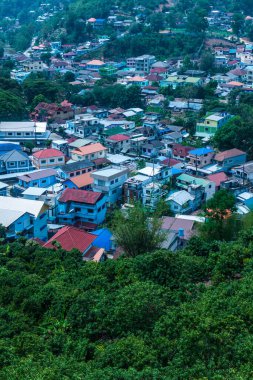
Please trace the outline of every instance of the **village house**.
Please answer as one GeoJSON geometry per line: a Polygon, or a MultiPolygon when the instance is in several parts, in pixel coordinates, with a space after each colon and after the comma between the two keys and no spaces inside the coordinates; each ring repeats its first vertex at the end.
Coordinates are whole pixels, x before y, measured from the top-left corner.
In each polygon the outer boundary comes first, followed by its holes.
{"type": "Polygon", "coordinates": [[[47,168],[54,167],[65,164],[65,156],[60,150],[51,148],[47,148],[49,149],[40,150],[36,152],[32,155],[32,162],[34,166],[38,169],[42,169],[47,168]]]}
{"type": "Polygon", "coordinates": [[[181,189],[183,189],[191,193],[193,193],[195,187],[200,187],[204,190],[204,195],[202,201],[212,198],[216,190],[216,185],[215,183],[205,179],[193,176],[186,174],[182,174],[177,177],[176,182],[176,186],[181,189]]]}
{"type": "Polygon", "coordinates": [[[40,122],[47,121],[68,120],[73,118],[74,116],[74,111],[71,104],[65,101],[58,105],[54,103],[48,103],[42,102],[37,105],[34,110],[31,114],[32,119],[38,121],[42,121],[40,122]]]}
{"type": "Polygon", "coordinates": [[[106,140],[106,144],[108,148],[109,153],[115,154],[117,153],[126,152],[130,147],[130,137],[126,135],[122,134],[117,134],[115,135],[109,136],[106,140]]]}
{"type": "Polygon", "coordinates": [[[15,122],[9,122],[2,121],[0,124],[0,140],[6,140],[10,142],[16,141],[18,142],[23,141],[21,142],[28,141],[34,141],[39,143],[42,142],[47,141],[50,135],[50,131],[47,130],[47,122],[33,122],[29,121],[15,122]]]}
{"type": "Polygon", "coordinates": [[[200,148],[194,149],[188,152],[188,156],[186,158],[187,163],[187,167],[196,171],[199,169],[197,168],[202,168],[207,165],[211,164],[213,158],[215,154],[213,149],[211,148],[205,147],[207,148],[200,148]]]}
{"type": "Polygon", "coordinates": [[[126,168],[121,169],[113,168],[104,168],[106,169],[99,170],[91,173],[91,176],[94,180],[92,187],[93,191],[97,192],[101,192],[107,196],[107,201],[110,206],[114,204],[122,199],[122,188],[124,183],[128,177],[128,169],[126,168]]]}
{"type": "Polygon", "coordinates": [[[14,239],[21,235],[28,237],[28,238],[37,237],[39,236],[41,240],[47,240],[47,207],[42,201],[26,200],[28,199],[0,196],[0,225],[3,225],[6,229],[7,238],[14,239]]]}
{"type": "Polygon", "coordinates": [[[238,149],[234,148],[234,149],[227,150],[216,154],[214,157],[214,160],[221,170],[225,172],[229,170],[233,167],[241,165],[245,163],[246,161],[246,153],[238,149]]]}
{"type": "Polygon", "coordinates": [[[26,189],[30,187],[46,188],[56,183],[57,181],[56,177],[57,175],[57,171],[53,169],[44,169],[46,170],[42,170],[23,175],[19,177],[18,178],[18,187],[23,188],[21,189],[26,189]]]}
{"type": "Polygon", "coordinates": [[[70,178],[66,179],[63,183],[64,188],[72,188],[82,190],[90,190],[92,189],[91,185],[93,184],[94,180],[91,176],[91,172],[86,172],[88,173],[81,174],[77,176],[70,178]]]}
{"type": "Polygon", "coordinates": [[[95,164],[88,160],[84,159],[83,160],[72,162],[70,162],[57,168],[57,171],[60,178],[64,180],[78,176],[82,175],[82,174],[90,172],[95,168],[95,164]]]}
{"type": "Polygon", "coordinates": [[[83,160],[83,159],[91,161],[93,161],[99,158],[105,158],[107,149],[102,144],[98,143],[94,143],[83,147],[77,148],[76,150],[72,151],[72,159],[76,161],[83,160]]]}
{"type": "Polygon", "coordinates": [[[26,153],[15,149],[7,152],[1,155],[0,156],[0,174],[7,174],[19,172],[23,172],[30,171],[32,168],[29,157],[26,153]]]}
{"type": "Polygon", "coordinates": [[[207,116],[199,121],[196,126],[196,136],[199,137],[206,137],[213,136],[219,128],[220,128],[225,124],[226,124],[231,117],[231,115],[227,113],[223,112],[225,113],[218,113],[207,116]]]}
{"type": "Polygon", "coordinates": [[[107,198],[104,194],[97,192],[67,188],[60,197],[58,203],[58,210],[57,219],[60,224],[82,225],[86,223],[90,223],[94,225],[98,225],[104,222],[106,212],[106,208],[107,198]]]}
{"type": "Polygon", "coordinates": [[[190,213],[195,210],[193,204],[194,200],[194,196],[189,193],[189,192],[185,190],[181,190],[173,193],[166,199],[171,211],[174,213],[179,213],[181,214],[190,213]]]}

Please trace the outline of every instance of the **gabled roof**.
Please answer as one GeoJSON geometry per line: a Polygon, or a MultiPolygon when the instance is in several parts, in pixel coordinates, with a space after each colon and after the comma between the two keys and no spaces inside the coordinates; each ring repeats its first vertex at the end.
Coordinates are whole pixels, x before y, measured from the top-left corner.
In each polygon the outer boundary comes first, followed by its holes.
{"type": "Polygon", "coordinates": [[[17,178],[19,179],[26,182],[30,182],[31,181],[40,179],[51,176],[56,176],[57,174],[56,170],[52,169],[44,169],[46,170],[42,170],[34,172],[33,172],[23,175],[17,178]]]}
{"type": "Polygon", "coordinates": [[[117,134],[113,135],[107,138],[107,140],[112,141],[119,142],[129,140],[130,138],[129,136],[122,134],[117,134]]]}
{"type": "Polygon", "coordinates": [[[167,199],[167,201],[173,201],[177,203],[182,206],[187,202],[189,201],[193,201],[194,200],[194,196],[191,195],[191,194],[184,190],[180,190],[182,191],[177,191],[170,195],[167,199]]]}
{"type": "Polygon", "coordinates": [[[60,168],[63,172],[68,173],[78,170],[81,170],[87,168],[91,168],[95,166],[91,161],[87,160],[79,160],[81,161],[71,162],[73,163],[68,163],[64,165],[60,166],[60,168]]]}
{"type": "Polygon", "coordinates": [[[234,149],[227,150],[223,152],[221,152],[215,155],[214,159],[217,161],[221,162],[225,160],[226,159],[242,155],[246,155],[246,153],[245,152],[240,150],[236,148],[232,148],[234,149]]]}
{"type": "Polygon", "coordinates": [[[65,190],[59,199],[59,202],[63,202],[63,203],[72,201],[75,202],[82,203],[91,204],[95,205],[99,200],[103,198],[103,194],[99,192],[88,191],[84,190],[72,189],[65,189],[65,190]]]}
{"type": "Polygon", "coordinates": [[[8,152],[7,152],[0,156],[0,160],[5,162],[8,161],[20,161],[29,160],[29,158],[27,154],[23,152],[19,151],[18,151],[15,149],[8,152]]]}
{"type": "Polygon", "coordinates": [[[44,245],[45,248],[54,248],[53,241],[56,241],[60,243],[61,247],[67,251],[71,251],[73,249],[77,249],[82,253],[86,251],[91,245],[92,243],[96,238],[97,237],[93,235],[75,227],[71,226],[66,226],[62,228],[49,240],[44,245]]]}
{"type": "Polygon", "coordinates": [[[38,151],[33,154],[33,157],[40,159],[44,159],[54,157],[64,157],[64,155],[60,150],[52,148],[48,148],[50,149],[45,149],[38,151]]]}
{"type": "Polygon", "coordinates": [[[99,143],[95,143],[90,145],[81,147],[73,151],[73,153],[79,155],[83,155],[83,156],[87,155],[108,149],[103,146],[103,145],[99,143]]]}
{"type": "Polygon", "coordinates": [[[85,186],[91,185],[94,181],[94,180],[91,176],[91,172],[88,172],[72,178],[68,179],[70,181],[79,188],[81,188],[85,186]]]}
{"type": "Polygon", "coordinates": [[[0,225],[1,223],[1,216],[2,216],[10,211],[17,211],[24,212],[22,213],[28,212],[36,217],[46,210],[47,208],[44,204],[44,202],[35,200],[31,200],[20,198],[1,196],[0,197],[0,208],[1,210],[5,210],[5,212],[0,212],[0,225]]]}
{"type": "Polygon", "coordinates": [[[217,173],[210,175],[207,176],[207,179],[215,183],[217,185],[215,186],[220,186],[220,184],[228,179],[228,177],[224,172],[220,172],[218,173],[217,173]]]}

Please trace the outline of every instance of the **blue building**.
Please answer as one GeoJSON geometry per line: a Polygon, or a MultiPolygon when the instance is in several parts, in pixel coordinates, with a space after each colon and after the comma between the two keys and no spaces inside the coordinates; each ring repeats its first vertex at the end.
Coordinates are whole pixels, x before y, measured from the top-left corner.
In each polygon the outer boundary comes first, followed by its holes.
{"type": "Polygon", "coordinates": [[[84,223],[90,223],[94,225],[98,225],[104,222],[106,214],[107,208],[106,206],[107,198],[104,194],[97,192],[88,191],[84,190],[72,189],[65,189],[58,202],[58,212],[57,219],[60,224],[82,225],[84,223]]]}
{"type": "Polygon", "coordinates": [[[47,240],[48,236],[47,229],[47,220],[48,216],[47,212],[48,208],[42,201],[23,199],[24,198],[16,198],[12,197],[0,196],[0,224],[6,228],[7,238],[14,239],[21,235],[31,238],[38,237],[42,240],[47,240]]]}
{"type": "Polygon", "coordinates": [[[234,149],[227,150],[219,153],[215,155],[214,159],[217,164],[219,165],[220,169],[220,171],[228,171],[233,167],[243,165],[246,161],[246,153],[238,149],[234,148],[234,149]]]}
{"type": "Polygon", "coordinates": [[[53,169],[47,169],[39,171],[38,171],[23,175],[19,177],[18,178],[18,186],[22,188],[22,189],[26,189],[30,187],[35,187],[46,188],[53,185],[57,182],[56,175],[57,177],[57,171],[53,169]]]}
{"type": "Polygon", "coordinates": [[[110,230],[106,228],[104,228],[92,232],[92,234],[96,236],[96,238],[93,242],[92,245],[97,247],[105,249],[105,251],[109,252],[115,248],[114,246],[114,242],[112,238],[113,236],[110,230]]]}
{"type": "Polygon", "coordinates": [[[13,173],[30,171],[32,168],[29,158],[27,154],[21,151],[15,149],[5,153],[0,156],[0,174],[8,174],[13,173]]]}

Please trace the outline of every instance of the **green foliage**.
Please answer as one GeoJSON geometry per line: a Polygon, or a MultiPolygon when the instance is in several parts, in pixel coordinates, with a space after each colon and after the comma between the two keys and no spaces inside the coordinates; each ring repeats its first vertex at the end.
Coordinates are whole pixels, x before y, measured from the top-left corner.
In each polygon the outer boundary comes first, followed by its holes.
{"type": "Polygon", "coordinates": [[[149,219],[147,210],[138,203],[136,203],[123,213],[121,210],[115,212],[112,226],[116,241],[120,247],[122,247],[126,255],[130,257],[134,257],[145,252],[152,252],[156,248],[158,248],[165,238],[161,230],[161,223],[155,214],[149,219]]]}
{"type": "Polygon", "coordinates": [[[173,253],[163,250],[131,258],[122,258],[101,263],[83,262],[81,256],[77,251],[47,250],[34,243],[18,240],[11,244],[0,246],[0,378],[6,380],[76,379],[93,380],[99,378],[111,380],[118,379],[134,380],[173,379],[251,379],[253,371],[252,362],[253,338],[252,334],[253,258],[253,230],[248,230],[240,233],[237,241],[226,243],[205,243],[197,237],[192,240],[186,250],[173,253]]]}
{"type": "Polygon", "coordinates": [[[3,121],[11,120],[9,121],[21,120],[27,117],[27,113],[24,100],[17,95],[15,95],[12,91],[8,90],[0,90],[0,120],[5,120],[3,121]]]}

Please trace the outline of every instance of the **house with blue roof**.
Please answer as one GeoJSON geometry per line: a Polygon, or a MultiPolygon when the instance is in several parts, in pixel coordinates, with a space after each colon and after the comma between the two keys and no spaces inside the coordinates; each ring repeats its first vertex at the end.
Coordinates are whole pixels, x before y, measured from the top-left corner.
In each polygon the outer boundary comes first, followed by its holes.
{"type": "Polygon", "coordinates": [[[97,230],[96,230],[91,233],[96,236],[96,238],[93,242],[92,245],[98,247],[98,248],[102,248],[106,251],[108,252],[113,250],[115,248],[114,245],[113,237],[112,233],[109,229],[105,228],[97,230]]]}
{"type": "Polygon", "coordinates": [[[211,164],[214,157],[215,153],[213,149],[209,147],[202,147],[204,148],[200,148],[194,149],[188,152],[188,157],[187,155],[186,159],[188,163],[188,166],[198,169],[208,165],[211,164]]]}
{"type": "Polygon", "coordinates": [[[28,156],[25,152],[19,151],[14,149],[5,153],[0,156],[0,174],[9,174],[19,172],[24,172],[32,170],[32,165],[28,156]]]}

